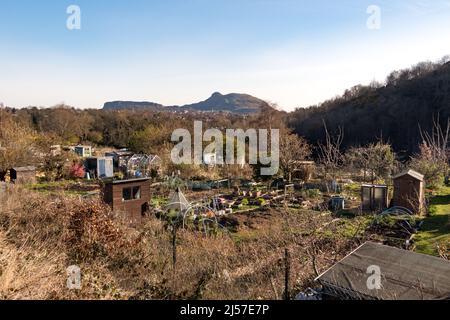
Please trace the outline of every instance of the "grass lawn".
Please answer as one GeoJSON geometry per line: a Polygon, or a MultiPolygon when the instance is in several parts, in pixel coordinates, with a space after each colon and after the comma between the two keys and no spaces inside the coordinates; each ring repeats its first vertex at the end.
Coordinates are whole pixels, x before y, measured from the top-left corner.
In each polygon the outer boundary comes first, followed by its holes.
{"type": "Polygon", "coordinates": [[[62,192],[67,195],[80,196],[88,195],[90,192],[95,191],[100,189],[97,183],[93,181],[79,180],[81,181],[65,180],[49,182],[42,182],[34,184],[29,184],[24,187],[34,191],[48,195],[56,195],[62,192]]]}
{"type": "Polygon", "coordinates": [[[438,256],[437,246],[441,243],[446,243],[450,244],[450,187],[446,187],[442,187],[438,193],[431,198],[429,209],[430,217],[425,218],[420,232],[416,235],[416,252],[438,256]]]}

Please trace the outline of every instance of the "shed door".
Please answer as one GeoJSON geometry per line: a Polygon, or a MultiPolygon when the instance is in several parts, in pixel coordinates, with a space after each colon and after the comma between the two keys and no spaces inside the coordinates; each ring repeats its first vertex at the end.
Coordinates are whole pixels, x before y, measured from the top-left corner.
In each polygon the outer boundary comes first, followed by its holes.
{"type": "Polygon", "coordinates": [[[98,162],[98,177],[101,178],[109,178],[113,177],[114,173],[113,172],[113,159],[111,158],[107,158],[105,159],[99,159],[98,162]]]}
{"type": "Polygon", "coordinates": [[[371,188],[369,187],[363,187],[362,192],[362,205],[364,210],[370,210],[371,208],[371,188]]]}
{"type": "Polygon", "coordinates": [[[385,207],[385,189],[383,188],[375,188],[374,193],[374,209],[384,209],[385,207]]]}
{"type": "Polygon", "coordinates": [[[106,177],[105,172],[106,174],[106,167],[105,160],[102,159],[98,161],[98,178],[102,178],[106,177]]]}

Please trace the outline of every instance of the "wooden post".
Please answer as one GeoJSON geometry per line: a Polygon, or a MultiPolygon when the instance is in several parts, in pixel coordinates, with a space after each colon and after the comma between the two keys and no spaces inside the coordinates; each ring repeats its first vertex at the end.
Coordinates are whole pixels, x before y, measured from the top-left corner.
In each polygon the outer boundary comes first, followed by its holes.
{"type": "Polygon", "coordinates": [[[286,247],[285,252],[285,282],[284,299],[287,301],[291,300],[290,299],[289,284],[290,272],[290,256],[289,251],[286,247]]]}
{"type": "Polygon", "coordinates": [[[176,265],[177,255],[176,245],[177,233],[177,228],[174,224],[173,226],[172,235],[172,242],[173,266],[173,270],[175,274],[176,265]]]}
{"type": "Polygon", "coordinates": [[[172,235],[172,297],[169,299],[175,299],[176,295],[177,286],[176,275],[176,263],[177,257],[176,244],[177,232],[177,228],[175,224],[173,224],[172,235]]]}

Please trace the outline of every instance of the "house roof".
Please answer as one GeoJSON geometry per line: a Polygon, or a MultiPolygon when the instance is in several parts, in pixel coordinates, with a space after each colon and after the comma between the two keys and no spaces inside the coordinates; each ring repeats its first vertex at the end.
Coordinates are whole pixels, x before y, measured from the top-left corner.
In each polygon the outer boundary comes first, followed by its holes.
{"type": "Polygon", "coordinates": [[[404,171],[394,176],[393,179],[396,179],[402,177],[406,175],[408,175],[420,181],[424,181],[424,175],[421,174],[415,171],[410,169],[411,170],[404,171]]]}
{"type": "Polygon", "coordinates": [[[140,182],[145,182],[150,180],[150,178],[140,178],[136,179],[120,180],[115,180],[111,182],[116,185],[117,184],[135,183],[140,182]]]}
{"type": "Polygon", "coordinates": [[[316,279],[323,285],[325,290],[335,292],[340,296],[343,292],[353,298],[389,300],[425,300],[450,298],[450,261],[431,256],[373,243],[367,242],[347,256],[316,279]],[[381,273],[381,290],[370,290],[367,285],[368,278],[372,274],[367,271],[370,266],[379,266],[381,273]]]}
{"type": "Polygon", "coordinates": [[[16,167],[12,168],[14,171],[18,172],[35,171],[36,169],[36,167],[32,166],[25,166],[23,167],[16,167]]]}
{"type": "Polygon", "coordinates": [[[113,160],[113,157],[111,156],[101,156],[99,157],[92,157],[89,159],[104,160],[113,160]]]}
{"type": "Polygon", "coordinates": [[[361,187],[379,188],[388,188],[388,186],[387,185],[383,185],[369,184],[362,184],[361,187]]]}
{"type": "Polygon", "coordinates": [[[106,156],[111,155],[116,155],[120,157],[123,156],[133,156],[134,154],[133,152],[129,151],[121,150],[119,150],[117,151],[106,152],[105,154],[106,156]]]}

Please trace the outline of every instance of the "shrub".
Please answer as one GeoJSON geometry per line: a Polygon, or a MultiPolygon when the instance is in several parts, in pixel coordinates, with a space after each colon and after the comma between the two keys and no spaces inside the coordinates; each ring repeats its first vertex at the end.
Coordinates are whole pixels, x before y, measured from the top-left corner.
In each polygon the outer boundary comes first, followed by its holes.
{"type": "Polygon", "coordinates": [[[316,199],[320,198],[322,194],[321,193],[319,189],[311,189],[304,191],[304,193],[303,194],[305,198],[310,199],[316,199]]]}
{"type": "Polygon", "coordinates": [[[265,206],[266,204],[266,200],[263,198],[259,198],[257,199],[259,206],[265,206]]]}
{"type": "Polygon", "coordinates": [[[424,175],[426,183],[428,188],[433,189],[437,189],[444,184],[445,177],[445,173],[447,170],[448,165],[444,162],[436,162],[421,158],[413,158],[411,162],[411,167],[418,172],[424,175]]]}
{"type": "Polygon", "coordinates": [[[176,244],[176,273],[173,268],[172,232],[167,222],[149,216],[141,225],[131,228],[125,219],[120,219],[120,214],[113,214],[110,208],[97,199],[83,199],[61,196],[44,196],[16,186],[11,190],[0,194],[1,203],[0,212],[0,299],[7,299],[171,299],[257,299],[275,299],[281,294],[281,284],[284,278],[283,266],[276,262],[283,254],[286,243],[292,243],[292,273],[296,275],[297,284],[293,292],[302,291],[314,277],[309,253],[303,242],[307,237],[317,251],[316,262],[323,270],[330,266],[329,256],[342,257],[355,247],[345,239],[336,237],[328,239],[313,231],[324,225],[330,225],[332,217],[328,215],[319,215],[307,209],[300,215],[287,212],[282,220],[277,217],[278,211],[272,210],[262,217],[252,217],[256,223],[265,223],[264,230],[250,228],[253,222],[240,216],[233,216],[236,234],[229,232],[218,232],[212,236],[207,236],[202,232],[180,228],[177,233],[176,244]],[[67,267],[74,264],[82,270],[82,290],[67,290],[67,267]],[[300,231],[302,235],[302,242],[292,242],[300,231]],[[294,231],[286,230],[286,223],[295,227],[294,231]]]}
{"type": "Polygon", "coordinates": [[[70,169],[70,177],[76,179],[80,179],[84,178],[86,173],[84,167],[80,164],[76,163],[72,165],[70,169]]]}

